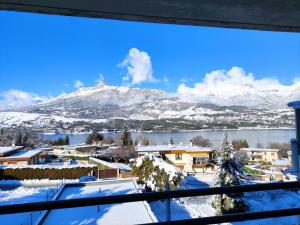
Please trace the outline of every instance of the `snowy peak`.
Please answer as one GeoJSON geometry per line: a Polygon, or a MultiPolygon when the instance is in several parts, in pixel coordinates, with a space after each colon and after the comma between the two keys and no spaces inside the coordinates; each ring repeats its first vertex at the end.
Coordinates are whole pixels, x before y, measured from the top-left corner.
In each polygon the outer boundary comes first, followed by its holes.
{"type": "Polygon", "coordinates": [[[54,103],[58,101],[65,101],[74,99],[83,100],[87,100],[88,102],[88,97],[95,101],[97,101],[97,97],[100,101],[99,104],[106,105],[104,104],[123,105],[128,105],[138,103],[152,99],[152,100],[164,98],[171,97],[171,95],[161,90],[153,89],[149,89],[131,88],[123,86],[114,86],[106,84],[102,82],[97,85],[93,87],[84,87],[80,88],[74,92],[67,94],[63,94],[52,100],[51,103],[54,103]]]}

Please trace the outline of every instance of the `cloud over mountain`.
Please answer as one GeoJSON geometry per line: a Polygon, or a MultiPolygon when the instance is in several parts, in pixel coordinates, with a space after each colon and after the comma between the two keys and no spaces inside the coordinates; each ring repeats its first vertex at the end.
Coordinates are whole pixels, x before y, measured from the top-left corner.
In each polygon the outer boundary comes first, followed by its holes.
{"type": "Polygon", "coordinates": [[[84,86],[83,82],[79,81],[81,80],[77,80],[75,81],[74,82],[74,86],[76,89],[80,88],[84,86]]]}
{"type": "Polygon", "coordinates": [[[180,84],[177,90],[178,94],[183,98],[187,99],[191,99],[195,101],[208,102],[220,105],[233,105],[256,106],[265,106],[265,105],[277,107],[284,107],[288,101],[299,100],[300,98],[300,80],[295,79],[293,85],[283,85],[276,79],[267,77],[260,79],[256,79],[252,73],[246,73],[241,67],[233,67],[229,70],[216,70],[206,74],[202,82],[195,83],[194,87],[189,87],[183,83],[180,84]]]}
{"type": "Polygon", "coordinates": [[[40,96],[36,94],[14,89],[9,89],[11,90],[1,92],[0,95],[0,110],[12,108],[27,106],[39,103],[48,101],[51,97],[41,96],[40,96]]]}
{"type": "Polygon", "coordinates": [[[120,67],[125,68],[126,68],[127,72],[126,76],[122,77],[124,81],[129,83],[131,86],[146,82],[155,82],[158,80],[153,76],[153,72],[151,59],[147,52],[141,51],[139,49],[135,48],[131,48],[128,54],[125,58],[119,65],[120,67]]]}

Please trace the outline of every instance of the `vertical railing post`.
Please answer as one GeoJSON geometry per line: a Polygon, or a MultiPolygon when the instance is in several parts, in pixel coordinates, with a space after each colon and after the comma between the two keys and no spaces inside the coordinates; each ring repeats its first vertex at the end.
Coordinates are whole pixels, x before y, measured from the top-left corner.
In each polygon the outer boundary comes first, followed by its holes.
{"type": "Polygon", "coordinates": [[[167,181],[166,187],[166,191],[168,194],[168,198],[166,200],[166,222],[170,222],[171,220],[171,200],[169,196],[170,188],[169,184],[167,181]]]}
{"type": "MultiPolygon", "coordinates": [[[[296,139],[292,139],[291,142],[292,159],[293,167],[296,171],[297,169],[297,180],[300,180],[300,101],[294,101],[296,102],[292,102],[288,103],[288,106],[293,108],[295,111],[295,123],[296,135],[296,139]]],[[[300,224],[300,215],[298,215],[297,218],[297,224],[300,224]]]]}

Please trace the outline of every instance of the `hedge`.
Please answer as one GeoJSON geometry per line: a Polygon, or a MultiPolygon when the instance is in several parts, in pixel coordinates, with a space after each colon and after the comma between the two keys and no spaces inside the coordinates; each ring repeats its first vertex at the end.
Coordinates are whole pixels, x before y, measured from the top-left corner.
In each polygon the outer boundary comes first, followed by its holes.
{"type": "Polygon", "coordinates": [[[0,179],[11,179],[15,180],[36,179],[48,179],[52,180],[63,179],[78,179],[82,176],[88,175],[92,170],[94,175],[97,175],[97,170],[99,169],[95,166],[96,167],[84,167],[62,168],[28,168],[24,167],[26,168],[19,167],[21,168],[0,168],[0,179]]]}

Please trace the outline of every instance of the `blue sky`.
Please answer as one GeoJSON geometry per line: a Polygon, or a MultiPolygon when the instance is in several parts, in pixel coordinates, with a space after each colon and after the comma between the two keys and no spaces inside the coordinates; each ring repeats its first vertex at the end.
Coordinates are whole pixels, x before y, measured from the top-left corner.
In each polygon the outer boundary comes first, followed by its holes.
{"type": "Polygon", "coordinates": [[[247,73],[253,73],[256,80],[268,77],[276,79],[282,84],[287,85],[293,84],[295,78],[300,78],[300,34],[294,33],[254,31],[244,30],[156,24],[82,18],[0,11],[0,93],[13,89],[34,93],[44,96],[55,96],[63,92],[75,91],[74,82],[79,79],[85,86],[93,86],[101,73],[107,83],[114,85],[130,85],[135,87],[158,88],[174,92],[176,92],[180,84],[185,83],[186,86],[193,87],[195,83],[202,82],[205,74],[215,70],[229,70],[235,66],[242,68],[247,73]],[[134,65],[124,61],[131,48],[136,48],[139,54],[144,52],[149,59],[152,79],[132,85],[132,82],[123,80],[128,72],[127,68],[134,65]],[[119,66],[123,62],[123,67],[119,66]]]}

